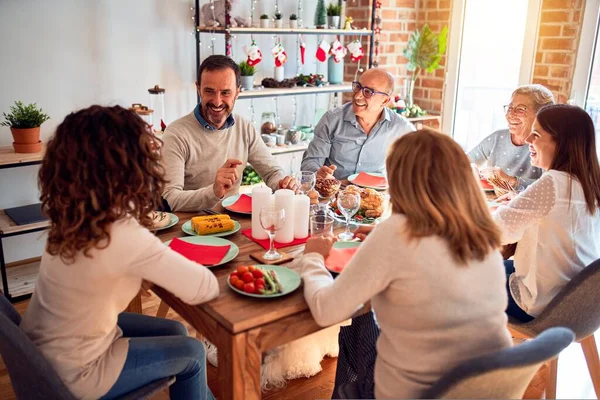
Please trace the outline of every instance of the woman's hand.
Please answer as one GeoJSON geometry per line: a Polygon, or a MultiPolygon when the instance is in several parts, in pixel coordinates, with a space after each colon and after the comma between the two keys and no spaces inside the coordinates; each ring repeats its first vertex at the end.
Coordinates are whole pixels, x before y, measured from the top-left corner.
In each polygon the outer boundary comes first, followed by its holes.
{"type": "Polygon", "coordinates": [[[501,204],[506,204],[513,200],[514,198],[518,196],[518,194],[514,192],[510,192],[498,197],[495,201],[501,204]]]}
{"type": "Polygon", "coordinates": [[[320,237],[316,237],[310,238],[307,242],[304,250],[304,254],[313,253],[317,253],[322,255],[325,259],[329,256],[333,243],[337,241],[334,237],[328,236],[322,236],[320,237]]]}
{"type": "Polygon", "coordinates": [[[371,233],[374,228],[374,226],[359,226],[357,230],[355,231],[354,232],[355,237],[363,241],[365,240],[367,236],[371,233]]]}

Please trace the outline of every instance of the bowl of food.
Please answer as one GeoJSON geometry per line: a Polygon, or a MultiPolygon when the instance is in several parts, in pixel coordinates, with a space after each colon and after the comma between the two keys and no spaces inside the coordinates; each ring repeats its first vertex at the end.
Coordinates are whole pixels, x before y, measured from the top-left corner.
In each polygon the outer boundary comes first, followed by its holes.
{"type": "Polygon", "coordinates": [[[314,189],[316,190],[321,198],[330,198],[334,196],[338,192],[342,182],[334,178],[317,178],[314,189]]]}

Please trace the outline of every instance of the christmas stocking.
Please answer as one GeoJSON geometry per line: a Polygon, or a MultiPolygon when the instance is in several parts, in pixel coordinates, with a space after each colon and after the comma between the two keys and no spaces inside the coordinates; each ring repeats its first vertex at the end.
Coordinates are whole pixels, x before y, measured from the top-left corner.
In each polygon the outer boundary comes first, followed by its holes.
{"type": "Polygon", "coordinates": [[[287,60],[287,55],[281,43],[277,43],[273,49],[271,49],[272,54],[275,60],[275,65],[276,67],[280,67],[284,65],[287,60]]]}
{"type": "Polygon", "coordinates": [[[254,41],[253,41],[249,47],[248,46],[244,46],[244,51],[247,55],[247,61],[248,65],[253,66],[257,65],[262,59],[262,54],[260,50],[254,41]]]}
{"type": "Polygon", "coordinates": [[[346,46],[351,55],[351,61],[356,62],[357,62],[362,58],[363,58],[364,54],[360,41],[356,40],[355,40],[346,46]]]}
{"type": "Polygon", "coordinates": [[[327,58],[327,54],[328,54],[331,47],[325,40],[322,40],[318,47],[316,55],[316,58],[321,62],[325,62],[327,58]]]}
{"type": "Polygon", "coordinates": [[[305,42],[304,42],[301,37],[300,42],[300,46],[301,64],[304,65],[305,63],[305,56],[306,46],[305,42]]]}
{"type": "Polygon", "coordinates": [[[346,54],[346,50],[339,40],[335,40],[331,45],[330,55],[331,54],[334,58],[334,62],[338,63],[343,59],[346,54]]]}

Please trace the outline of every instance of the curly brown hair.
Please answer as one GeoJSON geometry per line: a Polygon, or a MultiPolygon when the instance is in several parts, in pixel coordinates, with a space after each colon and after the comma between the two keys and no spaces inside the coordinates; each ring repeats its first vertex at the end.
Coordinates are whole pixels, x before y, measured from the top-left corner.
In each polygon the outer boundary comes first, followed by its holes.
{"type": "Polygon", "coordinates": [[[109,245],[111,223],[128,216],[135,218],[142,225],[149,228],[151,224],[149,213],[160,204],[160,194],[165,183],[164,169],[160,164],[159,146],[161,142],[150,131],[146,123],[134,113],[119,106],[107,107],[95,105],[88,108],[69,114],[57,128],[54,136],[49,142],[38,176],[43,210],[51,222],[46,248],[48,254],[60,256],[65,263],[72,263],[81,250],[87,258],[92,248],[102,249],[109,245]]]}

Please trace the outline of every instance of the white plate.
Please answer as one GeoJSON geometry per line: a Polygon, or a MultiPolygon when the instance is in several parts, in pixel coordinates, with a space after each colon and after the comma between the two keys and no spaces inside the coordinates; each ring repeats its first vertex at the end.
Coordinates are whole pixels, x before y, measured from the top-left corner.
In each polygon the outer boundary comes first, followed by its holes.
{"type": "MultiPolygon", "coordinates": [[[[359,226],[370,226],[375,225],[380,222],[381,218],[382,217],[380,217],[373,220],[368,220],[370,221],[366,222],[359,221],[353,218],[350,219],[350,224],[356,225],[359,226]]],[[[328,208],[329,214],[337,221],[345,225],[346,221],[345,217],[341,215],[337,215],[333,209],[332,208],[328,208]]]]}
{"type": "Polygon", "coordinates": [[[172,227],[176,225],[179,221],[179,219],[175,214],[166,212],[161,212],[168,214],[170,218],[170,222],[166,226],[157,228],[152,228],[151,230],[157,231],[167,229],[172,227]]]}
{"type": "MultiPolygon", "coordinates": [[[[226,263],[232,260],[239,254],[239,250],[238,246],[234,243],[228,240],[216,237],[195,236],[179,237],[178,239],[189,243],[210,246],[222,246],[231,245],[228,251],[220,263],[213,265],[207,266],[205,267],[209,268],[215,267],[226,263]]],[[[163,243],[168,246],[172,240],[169,240],[163,243]]]]}
{"type": "MultiPolygon", "coordinates": [[[[251,215],[251,211],[249,212],[242,212],[231,210],[228,208],[231,206],[240,198],[241,194],[237,194],[228,197],[223,200],[222,201],[222,206],[229,211],[241,214],[244,214],[251,215]]],[[[250,197],[252,197],[251,193],[246,194],[250,197]]]]}
{"type": "Polygon", "coordinates": [[[222,237],[230,235],[240,230],[241,226],[238,221],[233,220],[234,224],[234,228],[232,230],[203,235],[200,235],[193,230],[191,220],[189,220],[183,224],[181,228],[186,234],[194,236],[213,237],[222,237]]]}
{"type": "MultiPolygon", "coordinates": [[[[348,177],[348,181],[352,184],[361,187],[365,188],[369,188],[377,190],[384,190],[388,189],[389,186],[373,186],[363,185],[356,183],[354,183],[354,181],[358,176],[360,174],[353,174],[348,177]]],[[[366,174],[378,177],[385,177],[385,175],[380,173],[366,173],[366,174]]]]}

